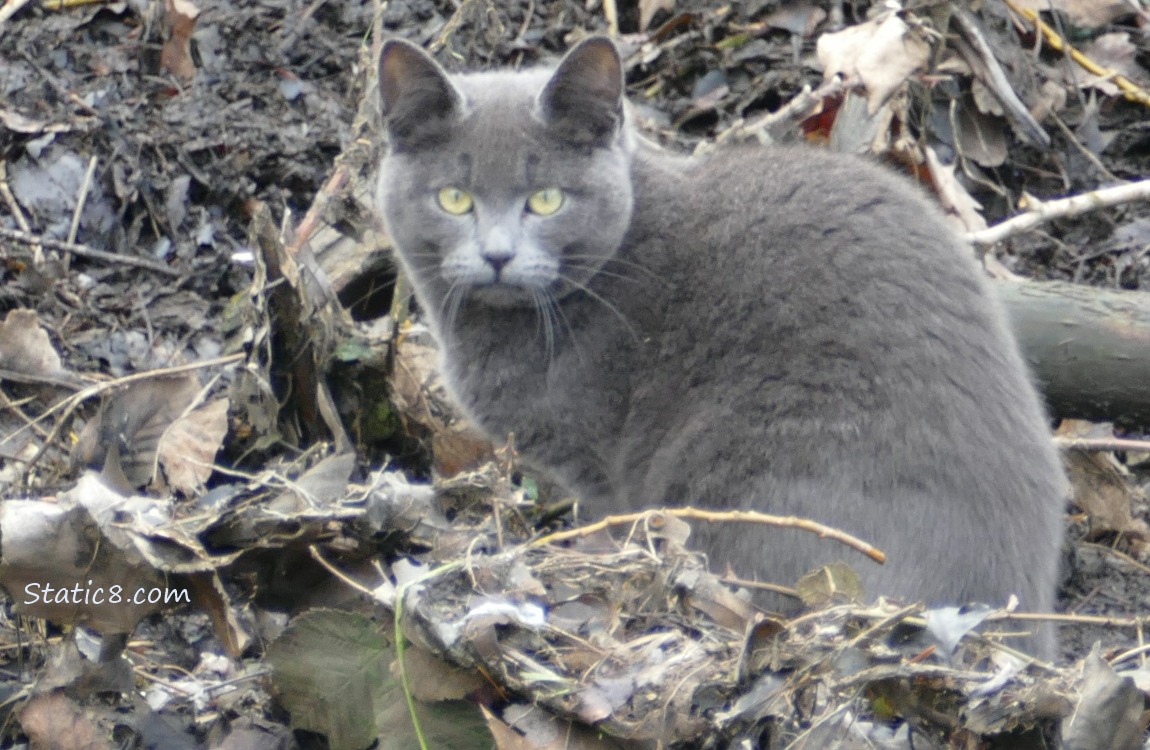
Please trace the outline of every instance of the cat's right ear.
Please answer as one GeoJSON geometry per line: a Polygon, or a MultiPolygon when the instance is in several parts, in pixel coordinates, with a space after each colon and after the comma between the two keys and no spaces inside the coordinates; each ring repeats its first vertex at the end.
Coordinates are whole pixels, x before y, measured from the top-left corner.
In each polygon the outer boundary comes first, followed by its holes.
{"type": "Polygon", "coordinates": [[[434,141],[446,136],[447,125],[459,115],[462,104],[462,97],[437,62],[419,47],[401,39],[393,38],[385,41],[382,46],[378,68],[379,88],[385,123],[393,150],[402,150],[423,141],[434,141]]]}
{"type": "Polygon", "coordinates": [[[573,142],[595,146],[607,146],[618,133],[623,121],[624,78],[620,56],[613,42],[608,37],[594,36],[581,42],[568,52],[540,94],[539,103],[544,119],[565,138],[573,142]]]}

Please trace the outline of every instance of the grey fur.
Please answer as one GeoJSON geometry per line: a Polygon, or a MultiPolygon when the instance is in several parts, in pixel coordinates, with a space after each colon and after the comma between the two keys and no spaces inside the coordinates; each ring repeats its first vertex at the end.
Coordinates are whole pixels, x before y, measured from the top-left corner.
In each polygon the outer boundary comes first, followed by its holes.
{"type": "MultiPolygon", "coordinates": [[[[808,517],[849,531],[889,553],[882,567],[807,533],[728,524],[695,524],[697,539],[716,569],[786,583],[833,558],[849,559],[870,592],[936,603],[1003,602],[1016,593],[1024,609],[1049,612],[1054,602],[1066,485],[1042,410],[998,304],[991,297],[970,252],[918,188],[864,160],[802,148],[732,148],[701,159],[681,159],[636,143],[620,112],[622,81],[617,52],[599,38],[570,51],[558,71],[505,72],[447,76],[417,48],[396,40],[384,45],[380,76],[391,147],[382,164],[379,193],[386,224],[443,348],[446,382],[471,417],[496,439],[513,432],[525,457],[550,471],[597,512],[684,505],[750,509],[808,517]],[[569,196],[557,214],[541,218],[523,210],[529,192],[559,186],[569,196]],[[436,206],[436,192],[447,185],[465,188],[475,195],[474,212],[452,217],[436,206]],[[434,112],[431,139],[419,144],[413,111],[434,112]]],[[[1045,632],[1036,645],[1049,654],[1053,639],[1045,632]]]]}

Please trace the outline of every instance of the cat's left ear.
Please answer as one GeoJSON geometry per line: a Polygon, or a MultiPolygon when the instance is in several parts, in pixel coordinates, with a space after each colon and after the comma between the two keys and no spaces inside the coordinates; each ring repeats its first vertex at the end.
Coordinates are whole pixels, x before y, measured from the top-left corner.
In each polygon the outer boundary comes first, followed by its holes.
{"type": "Polygon", "coordinates": [[[448,125],[459,116],[462,109],[462,97],[438,63],[419,47],[399,38],[385,40],[381,50],[378,73],[380,95],[386,125],[393,149],[402,149],[444,137],[448,125]]]}
{"type": "Polygon", "coordinates": [[[568,52],[539,95],[539,104],[544,120],[566,139],[582,145],[608,146],[617,134],[623,122],[624,78],[620,56],[613,42],[607,37],[595,36],[582,41],[568,52]]]}

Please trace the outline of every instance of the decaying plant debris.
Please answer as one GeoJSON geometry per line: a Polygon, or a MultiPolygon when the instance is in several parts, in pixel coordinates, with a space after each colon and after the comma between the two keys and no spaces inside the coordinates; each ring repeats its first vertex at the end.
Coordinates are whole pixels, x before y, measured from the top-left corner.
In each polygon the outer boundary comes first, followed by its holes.
{"type": "MultiPolygon", "coordinates": [[[[299,4],[179,0],[70,6],[9,1],[0,12],[0,558],[10,692],[23,696],[1,742],[74,747],[267,747],[439,748],[902,747],[1134,748],[1146,743],[1147,654],[1139,639],[1149,611],[1145,435],[1066,420],[1058,439],[1075,450],[1074,562],[1065,593],[1064,660],[1046,665],[998,646],[996,633],[1030,624],[1005,613],[849,603],[850,572],[824,570],[802,586],[810,612],[789,622],[761,615],[690,550],[689,519],[657,513],[597,531],[572,531],[571,503],[515,462],[514,445],[490,446],[455,415],[436,379],[434,344],[410,309],[370,206],[377,135],[369,30],[400,33],[426,45],[453,69],[544,62],[587,31],[617,30],[638,120],[667,148],[708,149],[736,139],[808,139],[838,149],[875,153],[928,185],[1000,278],[1018,274],[1131,290],[1150,286],[1150,223],[1146,184],[1112,185],[1149,175],[1145,7],[1103,2],[1007,2],[870,7],[806,2],[404,0],[299,4]],[[143,601],[108,601],[113,586],[143,601]]],[[[1140,294],[1126,294],[1120,326],[1105,318],[1107,342],[1137,339],[1148,310],[1140,294]]],[[[1093,375],[1072,380],[1078,403],[1100,400],[1093,375]]],[[[1109,397],[1091,416],[1122,421],[1123,399],[1109,397]]],[[[843,545],[850,565],[873,564],[843,545]]]]}

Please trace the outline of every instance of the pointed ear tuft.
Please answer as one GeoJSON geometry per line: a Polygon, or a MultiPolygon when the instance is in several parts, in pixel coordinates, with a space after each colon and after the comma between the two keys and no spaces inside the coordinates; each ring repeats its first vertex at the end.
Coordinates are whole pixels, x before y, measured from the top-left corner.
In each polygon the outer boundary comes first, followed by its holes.
{"type": "Polygon", "coordinates": [[[387,39],[382,46],[378,68],[379,88],[385,123],[393,150],[402,150],[442,139],[446,136],[447,126],[460,114],[461,96],[437,62],[420,48],[403,39],[387,39]]]}
{"type": "Polygon", "coordinates": [[[544,118],[564,138],[581,145],[607,146],[614,137],[622,124],[624,81],[621,59],[613,42],[608,37],[596,36],[584,40],[569,51],[540,94],[540,106],[544,118]]]}

